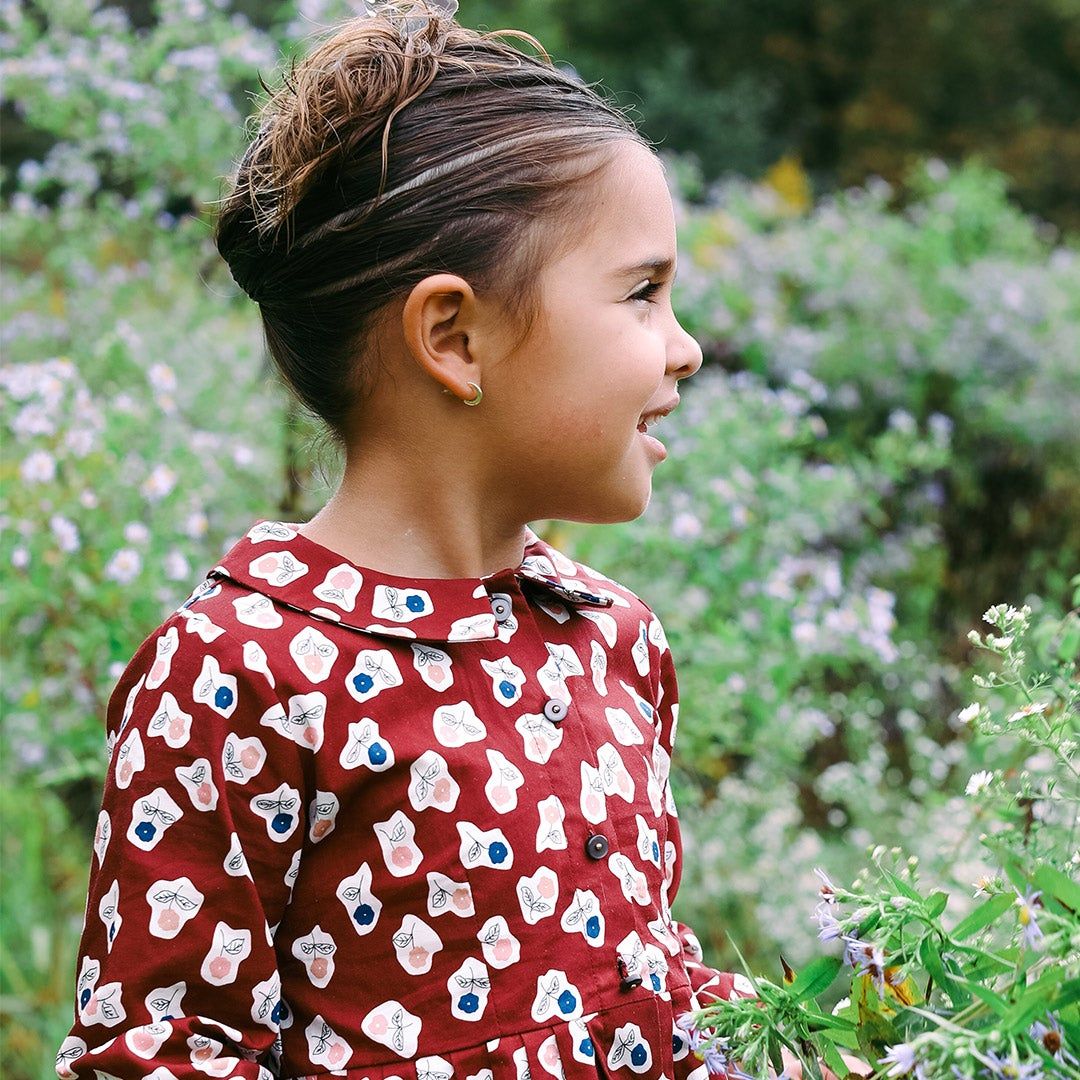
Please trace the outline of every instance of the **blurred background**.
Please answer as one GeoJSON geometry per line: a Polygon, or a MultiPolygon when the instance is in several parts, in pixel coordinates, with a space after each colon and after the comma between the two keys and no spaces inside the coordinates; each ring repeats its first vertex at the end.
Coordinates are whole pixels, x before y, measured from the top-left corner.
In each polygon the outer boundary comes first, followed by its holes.
{"type": "MultiPolygon", "coordinates": [[[[640,592],[665,623],[680,675],[682,706],[674,781],[687,847],[676,914],[696,927],[710,962],[737,970],[733,942],[756,970],[779,977],[779,954],[797,965],[817,951],[815,865],[848,878],[872,844],[901,845],[962,901],[982,872],[980,807],[964,790],[975,769],[1039,769],[1009,739],[976,750],[960,718],[980,663],[966,637],[993,603],[1026,604],[1048,622],[1069,608],[1069,578],[1080,569],[1080,6],[1073,0],[973,4],[967,0],[775,0],[761,5],[724,0],[530,0],[514,3],[461,0],[460,21],[475,28],[524,28],[558,61],[611,93],[660,147],[670,173],[681,242],[675,310],[704,347],[705,363],[665,428],[670,457],[657,471],[649,511],[623,526],[534,523],[546,538],[640,592]]],[[[5,582],[2,703],[0,1022],[6,1076],[46,1077],[72,1017],[77,946],[105,762],[104,705],[130,654],[257,516],[305,520],[330,496],[337,466],[312,442],[313,428],[272,377],[255,306],[238,291],[209,241],[213,201],[246,144],[242,122],[281,58],[307,51],[305,37],[362,7],[342,2],[3,0],[0,165],[3,309],[0,426],[3,436],[0,560],[5,582]]]]}

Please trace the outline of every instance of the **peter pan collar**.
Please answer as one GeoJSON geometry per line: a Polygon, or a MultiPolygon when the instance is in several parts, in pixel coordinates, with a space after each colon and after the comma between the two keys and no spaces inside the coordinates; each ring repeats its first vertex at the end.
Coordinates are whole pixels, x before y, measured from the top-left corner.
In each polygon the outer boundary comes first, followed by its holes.
{"type": "Polygon", "coordinates": [[[220,588],[218,578],[228,578],[285,605],[314,616],[372,634],[425,641],[445,642],[496,639],[499,625],[493,610],[493,598],[516,579],[550,593],[571,604],[610,607],[614,602],[611,596],[602,596],[573,581],[566,581],[556,572],[556,563],[568,563],[567,557],[546,543],[526,525],[526,545],[521,563],[484,577],[455,579],[400,577],[360,566],[299,532],[301,524],[259,518],[222,558],[182,607],[203,599],[220,588]]]}

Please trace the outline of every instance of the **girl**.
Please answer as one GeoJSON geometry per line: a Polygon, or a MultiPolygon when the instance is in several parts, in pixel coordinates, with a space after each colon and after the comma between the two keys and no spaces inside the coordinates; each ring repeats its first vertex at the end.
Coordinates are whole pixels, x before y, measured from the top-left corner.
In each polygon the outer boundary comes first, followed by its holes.
{"type": "Polygon", "coordinates": [[[750,991],[746,979],[707,967],[692,930],[669,915],[681,874],[679,825],[668,779],[678,716],[676,673],[660,620],[634,592],[544,542],[526,523],[535,519],[626,521],[643,513],[664,447],[646,428],[678,404],[677,383],[700,368],[702,353],[670,308],[677,246],[672,205],[659,159],[619,112],[572,76],[490,35],[462,29],[449,10],[397,4],[343,24],[273,91],[219,217],[215,239],[237,282],[259,305],[269,348],[286,382],[344,452],[345,472],[334,498],[308,523],[258,519],[135,653],[108,702],[108,767],[77,964],[76,1019],[56,1058],[58,1077],[177,1079],[189,1077],[506,1080],[735,1076],[719,1051],[700,1059],[687,1014],[711,999],[750,991]]]}

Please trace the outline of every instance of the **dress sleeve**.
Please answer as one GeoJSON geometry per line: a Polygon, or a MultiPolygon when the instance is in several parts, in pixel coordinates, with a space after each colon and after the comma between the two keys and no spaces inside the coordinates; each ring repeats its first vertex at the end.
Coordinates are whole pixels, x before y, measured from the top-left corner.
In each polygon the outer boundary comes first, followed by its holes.
{"type": "Polygon", "coordinates": [[[108,763],[90,863],[88,894],[76,960],[74,1022],[56,1055],[56,1075],[61,1078],[183,1078],[212,1076],[272,1080],[279,1061],[283,1007],[273,937],[293,890],[304,838],[305,783],[301,746],[286,735],[289,727],[261,649],[249,642],[250,649],[208,620],[177,611],[139,647],[109,699],[106,718],[108,763]],[[263,658],[254,670],[245,664],[245,655],[263,658]]]}
{"type": "MultiPolygon", "coordinates": [[[[673,756],[679,713],[678,683],[673,656],[662,625],[654,613],[648,629],[648,637],[660,650],[656,697],[660,745],[667,755],[663,770],[663,796],[666,808],[668,848],[668,902],[673,905],[681,881],[683,853],[680,823],[670,781],[670,767],[673,756]]],[[[719,971],[705,962],[700,941],[691,927],[684,922],[673,920],[692,990],[702,1007],[717,999],[728,999],[736,995],[755,996],[751,983],[744,974],[719,971]]]]}

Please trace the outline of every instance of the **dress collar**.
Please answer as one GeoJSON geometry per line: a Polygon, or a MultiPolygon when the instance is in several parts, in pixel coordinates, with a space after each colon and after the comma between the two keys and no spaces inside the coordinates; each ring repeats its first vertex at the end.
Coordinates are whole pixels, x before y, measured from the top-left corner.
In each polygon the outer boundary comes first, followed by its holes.
{"type": "Polygon", "coordinates": [[[276,602],[367,633],[414,640],[446,642],[497,638],[499,625],[493,610],[493,598],[518,579],[574,605],[612,606],[613,598],[595,593],[578,581],[565,581],[556,568],[573,575],[578,566],[526,526],[526,545],[521,563],[487,576],[452,579],[401,577],[362,567],[299,532],[301,524],[259,518],[222,558],[182,607],[204,598],[221,587],[218,578],[228,578],[269,597],[276,602]]]}

